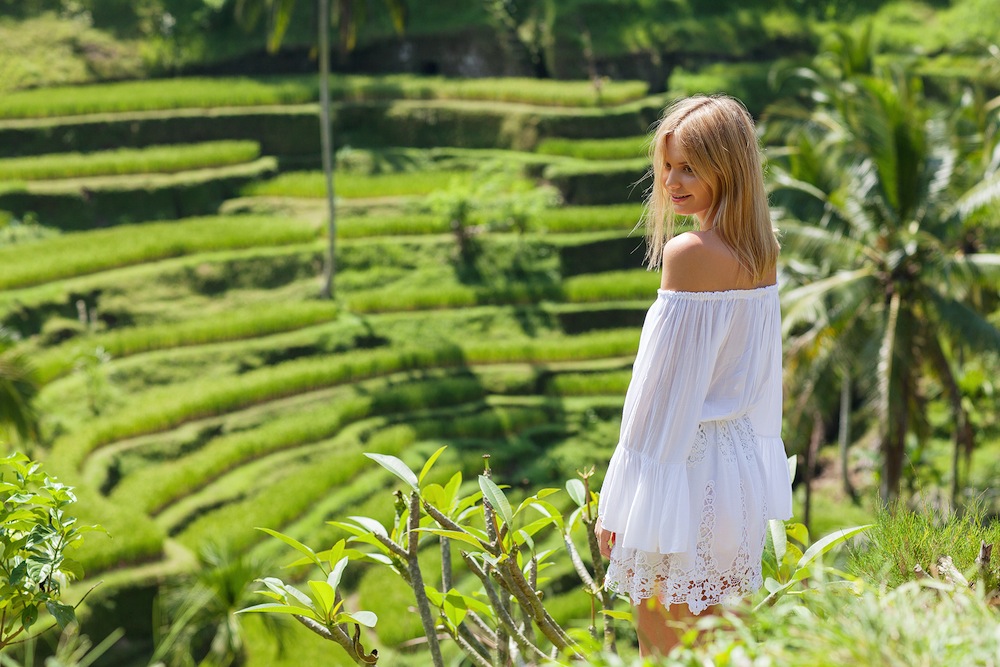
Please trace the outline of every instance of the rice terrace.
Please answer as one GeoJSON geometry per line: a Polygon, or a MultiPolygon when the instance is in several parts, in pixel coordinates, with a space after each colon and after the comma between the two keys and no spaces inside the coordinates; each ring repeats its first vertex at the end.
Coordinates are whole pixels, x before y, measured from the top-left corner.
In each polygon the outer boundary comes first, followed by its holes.
{"type": "Polygon", "coordinates": [[[991,0],[774,2],[722,0],[0,0],[0,444],[0,666],[265,667],[376,664],[398,667],[540,665],[1000,665],[1000,447],[1000,16],[991,0]],[[711,617],[667,658],[640,659],[629,601],[606,592],[593,527],[601,482],[616,445],[641,329],[661,277],[643,266],[650,131],[670,101],[699,92],[739,97],[757,123],[773,220],[782,246],[778,267],[784,358],[783,438],[793,477],[794,519],[770,522],[763,561],[764,588],[730,613],[711,617]]]}

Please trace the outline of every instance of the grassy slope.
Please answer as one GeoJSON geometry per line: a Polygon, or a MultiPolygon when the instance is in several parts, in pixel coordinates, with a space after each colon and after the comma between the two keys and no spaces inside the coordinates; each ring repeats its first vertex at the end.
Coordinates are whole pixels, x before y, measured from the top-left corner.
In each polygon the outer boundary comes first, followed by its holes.
{"type": "MultiPolygon", "coordinates": [[[[435,344],[462,351],[479,388],[452,406],[404,405],[398,411],[352,421],[339,440],[312,433],[278,450],[224,462],[185,493],[159,491],[167,500],[154,503],[158,517],[141,523],[137,555],[154,555],[164,534],[193,546],[205,535],[229,535],[235,542],[274,552],[252,532],[252,522],[231,520],[259,510],[263,519],[322,548],[337,534],[321,524],[330,514],[390,513],[384,479],[371,476],[357,455],[364,447],[399,452],[413,467],[440,442],[451,446],[441,465],[459,467],[472,477],[482,450],[495,452],[502,474],[557,485],[584,461],[605,461],[616,434],[628,335],[609,343],[602,338],[583,367],[558,368],[551,362],[589,339],[565,332],[556,306],[531,307],[540,294],[549,299],[593,302],[597,307],[618,306],[623,298],[642,300],[655,286],[655,276],[636,271],[564,277],[549,253],[518,255],[512,248],[552,248],[545,228],[579,235],[580,243],[597,239],[582,233],[631,227],[637,207],[603,210],[582,226],[572,210],[523,238],[485,234],[486,255],[477,280],[457,270],[452,238],[440,233],[424,242],[402,242],[396,236],[400,221],[369,225],[368,242],[350,246],[340,272],[341,303],[370,310],[374,315],[330,314],[332,322],[316,324],[306,314],[302,328],[258,323],[255,312],[277,312],[314,294],[318,243],[274,249],[264,237],[244,239],[236,252],[185,238],[184,257],[146,264],[153,256],[136,254],[137,267],[117,268],[107,261],[85,270],[74,267],[20,284],[42,283],[2,295],[8,311],[28,305],[50,321],[54,312],[74,316],[70,295],[96,286],[120,333],[91,332],[61,343],[34,335],[28,343],[43,351],[53,381],[43,391],[40,404],[49,411],[48,433],[62,432],[56,454],[68,451],[84,468],[64,470],[71,477],[82,470],[93,519],[115,509],[98,501],[95,487],[104,482],[119,505],[127,504],[128,487],[141,487],[143,476],[169,471],[181,480],[186,459],[208,458],[228,441],[258,437],[269,445],[276,444],[266,427],[285,418],[302,420],[331,402],[346,410],[359,395],[386,394],[394,375],[331,387],[331,382],[299,385],[298,393],[266,388],[247,402],[237,400],[206,409],[199,401],[215,387],[244,385],[268,374],[292,376],[302,369],[435,344]],[[136,341],[120,348],[110,363],[70,372],[75,351],[107,343],[115,336],[136,341]],[[167,413],[178,390],[194,411],[157,422],[157,413],[167,413]],[[407,312],[413,304],[439,309],[430,314],[407,312]],[[330,456],[352,452],[350,468],[330,456]],[[245,323],[230,334],[216,322],[245,323]],[[532,365],[504,366],[510,359],[534,361],[532,365]],[[486,294],[496,305],[472,307],[486,294]],[[84,461],[90,436],[97,453],[84,461]],[[266,268],[289,264],[279,276],[266,268]],[[526,397],[524,403],[513,406],[509,397],[526,397]],[[313,489],[298,497],[291,490],[313,489]],[[510,291],[510,284],[532,287],[510,291]]],[[[23,265],[40,266],[30,253],[72,256],[77,243],[100,261],[103,232],[43,241],[24,258],[23,265]]],[[[815,505],[814,535],[836,526],[861,522],[867,512],[847,513],[821,496],[815,505]]],[[[302,664],[303,657],[270,657],[270,642],[254,631],[251,635],[251,664],[302,664]]],[[[563,147],[557,150],[581,157],[610,157],[606,151],[631,150],[639,141],[563,147]]],[[[440,359],[419,360],[408,374],[422,381],[440,372],[440,359]]],[[[107,523],[126,540],[129,521],[143,518],[133,506],[107,523]]],[[[384,195],[407,195],[388,179],[384,195]]],[[[110,565],[93,551],[83,554],[102,566],[110,565]]],[[[311,653],[330,649],[302,639],[311,653]]],[[[395,626],[386,622],[385,638],[392,638],[395,626]]],[[[149,243],[161,235],[155,225],[150,230],[149,243]]],[[[10,251],[11,265],[17,264],[19,251],[10,251]]],[[[421,394],[431,385],[414,383],[421,394]]],[[[580,606],[570,597],[566,609],[580,606]]]]}

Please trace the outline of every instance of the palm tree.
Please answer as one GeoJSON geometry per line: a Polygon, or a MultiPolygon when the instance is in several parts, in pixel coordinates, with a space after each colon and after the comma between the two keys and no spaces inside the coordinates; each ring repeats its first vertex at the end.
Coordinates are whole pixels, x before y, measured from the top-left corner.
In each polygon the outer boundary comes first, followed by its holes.
{"type": "Polygon", "coordinates": [[[995,290],[1000,274],[1000,254],[986,252],[973,241],[978,212],[1000,198],[1000,166],[980,140],[975,152],[968,149],[979,136],[961,131],[957,115],[933,110],[916,80],[898,71],[830,77],[817,74],[818,89],[809,108],[798,104],[772,107],[769,114],[783,135],[789,154],[771,164],[775,202],[787,209],[781,225],[787,236],[786,245],[798,253],[800,285],[786,293],[786,326],[791,336],[789,362],[793,369],[803,364],[814,386],[839,372],[856,380],[873,398],[882,462],[882,495],[889,500],[899,493],[908,436],[914,433],[921,442],[927,433],[927,378],[937,379],[952,411],[956,450],[975,446],[956,381],[955,363],[959,353],[1000,349],[1000,332],[978,311],[977,291],[995,290]],[[817,221],[808,226],[793,219],[817,221]]]}
{"type": "Polygon", "coordinates": [[[13,349],[14,342],[4,329],[0,327],[0,435],[5,431],[11,432],[25,445],[38,440],[38,417],[32,403],[38,389],[32,365],[24,354],[13,349]]]}
{"type": "MultiPolygon", "coordinates": [[[[158,666],[185,667],[231,667],[243,664],[245,659],[244,630],[237,612],[258,601],[256,581],[265,576],[273,564],[245,553],[237,553],[228,548],[213,544],[202,546],[198,554],[198,568],[193,574],[166,587],[162,595],[166,632],[159,641],[150,664],[158,666]]],[[[284,627],[266,613],[261,620],[266,623],[270,634],[282,639],[284,627]]]]}
{"type": "MultiPolygon", "coordinates": [[[[358,29],[366,17],[365,0],[317,0],[318,48],[320,87],[320,118],[321,146],[328,214],[328,246],[325,258],[321,297],[333,299],[336,268],[336,215],[330,93],[330,55],[329,32],[332,23],[330,10],[332,1],[338,29],[338,50],[344,55],[355,47],[358,29]]],[[[268,19],[267,49],[272,53],[279,49],[291,19],[296,2],[292,0],[237,0],[235,9],[238,20],[248,27],[255,26],[263,15],[268,19]]],[[[407,14],[406,0],[384,0],[396,30],[401,33],[405,26],[407,14]]]]}

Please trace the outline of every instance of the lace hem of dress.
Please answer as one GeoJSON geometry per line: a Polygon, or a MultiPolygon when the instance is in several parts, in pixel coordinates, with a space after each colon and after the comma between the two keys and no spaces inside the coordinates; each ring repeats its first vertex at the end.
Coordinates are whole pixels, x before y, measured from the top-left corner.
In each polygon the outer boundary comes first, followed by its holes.
{"type": "Polygon", "coordinates": [[[723,571],[695,572],[696,568],[678,573],[672,555],[664,555],[638,551],[631,556],[622,559],[609,568],[606,584],[611,592],[629,597],[632,605],[637,605],[643,600],[655,597],[666,607],[675,604],[687,604],[692,614],[698,615],[708,607],[747,597],[758,590],[763,582],[760,563],[755,568],[746,562],[723,571]]]}
{"type": "MultiPolygon", "coordinates": [[[[747,503],[743,503],[743,528],[739,546],[735,556],[728,567],[720,567],[713,553],[715,514],[715,485],[711,480],[706,486],[696,552],[693,559],[683,554],[660,554],[631,549],[623,549],[613,552],[605,581],[608,590],[629,597],[634,606],[642,600],[656,596],[665,607],[674,604],[687,604],[692,614],[698,615],[708,607],[753,594],[762,584],[761,548],[752,548],[747,528],[747,503]],[[690,561],[690,567],[685,567],[684,560],[690,561]],[[757,557],[751,559],[751,553],[755,553],[757,557]]],[[[740,493],[745,499],[745,492],[741,483],[740,493]]]]}

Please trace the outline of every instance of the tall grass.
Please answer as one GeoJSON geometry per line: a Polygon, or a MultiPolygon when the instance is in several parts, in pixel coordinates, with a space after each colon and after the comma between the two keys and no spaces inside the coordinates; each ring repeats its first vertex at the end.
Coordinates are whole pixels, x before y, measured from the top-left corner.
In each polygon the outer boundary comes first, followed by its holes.
{"type": "MultiPolygon", "coordinates": [[[[299,104],[318,101],[318,84],[314,76],[296,76],[248,78],[184,78],[47,88],[9,92],[0,101],[0,118],[33,118],[116,112],[129,112],[177,109],[299,104]]],[[[331,94],[334,100],[348,102],[403,99],[475,100],[580,107],[621,104],[647,96],[648,84],[637,81],[610,81],[603,85],[599,96],[590,81],[562,81],[521,78],[477,79],[452,79],[407,75],[371,76],[338,74],[331,77],[331,94]]]]}
{"type": "Polygon", "coordinates": [[[150,223],[68,234],[35,242],[0,248],[0,289],[24,287],[75,276],[200,252],[302,243],[318,238],[319,226],[312,222],[256,216],[194,218],[175,222],[150,223]]]}
{"type": "MultiPolygon", "coordinates": [[[[415,171],[409,172],[374,174],[370,175],[347,172],[338,174],[335,184],[336,196],[346,198],[370,198],[429,194],[435,190],[444,189],[454,182],[461,184],[470,182],[472,177],[468,172],[415,171]]],[[[289,172],[266,181],[249,184],[242,192],[247,196],[276,196],[320,198],[326,196],[323,172],[289,172]]]]}
{"type": "Polygon", "coordinates": [[[872,581],[883,581],[891,587],[916,578],[914,567],[918,565],[927,573],[941,556],[950,556],[959,571],[966,572],[973,568],[982,540],[991,545],[1000,541],[1000,521],[988,518],[983,508],[975,505],[966,509],[961,515],[952,514],[942,515],[928,508],[912,511],[900,502],[891,507],[882,506],[877,509],[874,526],[865,533],[866,541],[851,549],[848,564],[849,569],[872,581]]]}
{"type": "Polygon", "coordinates": [[[25,181],[61,179],[100,176],[160,173],[175,173],[187,170],[235,165],[253,161],[260,156],[260,145],[253,141],[218,141],[187,145],[165,146],[152,146],[140,149],[122,149],[83,154],[77,153],[51,154],[36,156],[0,159],[0,180],[20,180],[25,181]]]}

